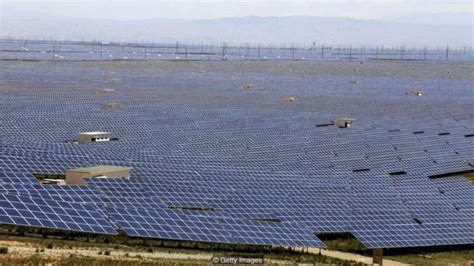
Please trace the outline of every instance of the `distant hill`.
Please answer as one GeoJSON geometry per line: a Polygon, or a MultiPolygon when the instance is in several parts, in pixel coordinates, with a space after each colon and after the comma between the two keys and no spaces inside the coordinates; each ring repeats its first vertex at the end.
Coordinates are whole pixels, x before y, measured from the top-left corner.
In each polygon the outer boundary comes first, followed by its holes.
{"type": "Polygon", "coordinates": [[[213,19],[162,19],[121,21],[117,20],[101,20],[54,17],[46,18],[32,18],[28,19],[19,17],[6,18],[3,28],[3,35],[21,38],[85,39],[91,40],[126,41],[181,42],[192,43],[220,43],[224,41],[228,43],[303,44],[309,45],[314,42],[328,44],[374,45],[441,46],[469,46],[473,44],[473,26],[451,25],[435,25],[395,22],[376,20],[366,20],[343,18],[331,18],[298,16],[284,17],[248,17],[213,19]]]}
{"type": "Polygon", "coordinates": [[[465,12],[463,13],[444,13],[426,14],[422,14],[424,13],[414,15],[391,18],[390,20],[399,22],[408,23],[422,24],[427,25],[440,25],[463,26],[467,26],[471,27],[471,34],[473,30],[474,17],[472,12],[465,12]]]}

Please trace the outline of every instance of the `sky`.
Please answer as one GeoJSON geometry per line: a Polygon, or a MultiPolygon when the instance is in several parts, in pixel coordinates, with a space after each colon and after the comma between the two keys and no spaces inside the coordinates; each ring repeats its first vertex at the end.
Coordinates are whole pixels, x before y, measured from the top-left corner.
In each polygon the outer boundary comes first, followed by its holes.
{"type": "Polygon", "coordinates": [[[339,0],[139,0],[135,1],[127,0],[0,0],[2,11],[6,17],[18,15],[35,17],[51,15],[75,18],[108,19],[123,20],[133,20],[159,18],[190,18],[209,19],[227,17],[262,16],[293,16],[298,15],[332,17],[344,17],[364,19],[383,19],[400,18],[442,13],[448,14],[465,13],[474,13],[474,5],[472,0],[339,0]]]}

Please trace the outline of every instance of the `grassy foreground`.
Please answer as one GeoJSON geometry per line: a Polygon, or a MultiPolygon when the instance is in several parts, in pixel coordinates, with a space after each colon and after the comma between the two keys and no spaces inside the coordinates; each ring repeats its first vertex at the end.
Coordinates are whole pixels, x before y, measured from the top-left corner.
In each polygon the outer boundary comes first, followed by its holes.
{"type": "Polygon", "coordinates": [[[450,251],[442,252],[435,252],[423,254],[410,254],[387,256],[385,258],[409,264],[417,265],[430,266],[460,265],[471,266],[474,264],[474,249],[469,250],[450,251]]]}
{"type": "MultiPolygon", "coordinates": [[[[198,249],[174,248],[134,245],[96,243],[56,239],[46,239],[35,237],[4,235],[0,235],[0,246],[9,248],[7,254],[0,255],[0,265],[9,265],[13,264],[20,265],[26,264],[31,265],[42,265],[46,264],[57,265],[174,265],[210,265],[212,256],[217,254],[236,255],[241,255],[227,251],[213,251],[198,249]]],[[[258,253],[264,256],[266,265],[290,265],[296,263],[304,263],[320,265],[362,265],[355,262],[342,260],[322,255],[302,253],[303,252],[281,248],[276,248],[258,253]]]]}
{"type": "MultiPolygon", "coordinates": [[[[210,265],[212,256],[216,254],[238,255],[229,251],[180,248],[161,247],[133,244],[132,245],[88,242],[73,240],[53,239],[24,236],[0,235],[0,247],[8,248],[7,254],[0,254],[0,265],[22,265],[26,264],[33,265],[42,265],[46,264],[57,265],[112,265],[169,265],[210,265]]],[[[462,265],[471,266],[474,261],[474,247],[450,251],[422,249],[385,250],[384,258],[391,260],[414,265],[440,266],[451,265],[462,265]]],[[[296,263],[327,265],[364,265],[353,261],[346,261],[322,255],[309,254],[298,251],[281,248],[274,248],[258,253],[264,256],[267,265],[290,265],[296,263]]],[[[371,256],[371,251],[365,248],[355,239],[348,237],[324,240],[329,249],[371,256]]]]}
{"type": "MultiPolygon", "coordinates": [[[[456,250],[456,249],[444,251],[426,248],[406,248],[402,250],[393,250],[389,249],[384,251],[384,259],[387,259],[404,263],[423,266],[442,266],[455,265],[470,266],[474,265],[474,247],[465,247],[467,248],[456,250]]],[[[371,250],[366,249],[362,244],[354,238],[350,237],[342,238],[328,239],[323,241],[328,245],[328,249],[371,256],[371,250]]]]}

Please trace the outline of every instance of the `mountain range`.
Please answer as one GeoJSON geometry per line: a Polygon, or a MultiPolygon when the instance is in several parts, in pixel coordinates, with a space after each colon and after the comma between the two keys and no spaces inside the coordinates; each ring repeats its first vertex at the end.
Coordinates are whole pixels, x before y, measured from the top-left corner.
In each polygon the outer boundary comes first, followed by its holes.
{"type": "Polygon", "coordinates": [[[12,14],[4,16],[1,35],[17,38],[80,40],[98,40],[135,42],[167,42],[202,43],[255,44],[259,43],[280,45],[287,44],[309,45],[313,43],[332,45],[378,45],[395,46],[399,45],[414,46],[444,46],[449,45],[454,47],[471,46],[473,42],[473,29],[472,24],[460,23],[466,20],[460,19],[461,22],[448,25],[423,23],[423,18],[418,22],[405,22],[380,20],[369,20],[346,18],[337,18],[302,16],[276,17],[246,17],[207,19],[157,19],[135,20],[90,19],[62,17],[25,16],[16,16],[12,14]]]}

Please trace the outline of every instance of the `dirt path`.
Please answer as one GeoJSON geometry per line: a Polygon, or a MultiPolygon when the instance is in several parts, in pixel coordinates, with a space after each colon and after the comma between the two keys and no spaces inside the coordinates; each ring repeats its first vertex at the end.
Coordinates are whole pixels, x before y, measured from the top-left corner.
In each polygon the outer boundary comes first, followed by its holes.
{"type": "MultiPolygon", "coordinates": [[[[372,265],[372,258],[370,257],[365,256],[357,254],[343,252],[321,249],[321,254],[327,256],[345,260],[350,260],[370,265],[372,265]]],[[[407,266],[410,264],[406,264],[386,259],[383,260],[383,265],[386,266],[407,266]]],[[[319,254],[319,249],[317,248],[311,248],[307,251],[314,254],[319,254]]]]}

